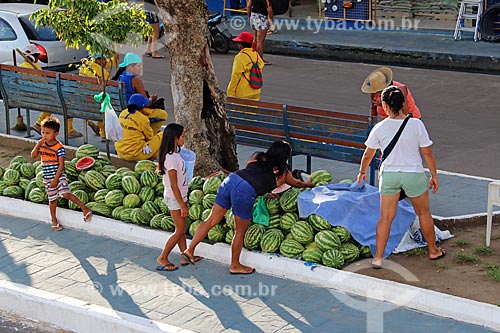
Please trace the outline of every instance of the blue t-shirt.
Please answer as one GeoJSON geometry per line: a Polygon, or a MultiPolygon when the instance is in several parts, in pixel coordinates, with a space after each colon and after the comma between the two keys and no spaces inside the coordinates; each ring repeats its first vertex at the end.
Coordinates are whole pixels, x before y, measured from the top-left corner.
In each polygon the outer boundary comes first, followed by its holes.
{"type": "Polygon", "coordinates": [[[124,71],[119,77],[119,81],[124,83],[125,85],[125,90],[127,103],[132,95],[136,93],[132,85],[132,80],[135,76],[135,75],[126,71],[124,71]]]}

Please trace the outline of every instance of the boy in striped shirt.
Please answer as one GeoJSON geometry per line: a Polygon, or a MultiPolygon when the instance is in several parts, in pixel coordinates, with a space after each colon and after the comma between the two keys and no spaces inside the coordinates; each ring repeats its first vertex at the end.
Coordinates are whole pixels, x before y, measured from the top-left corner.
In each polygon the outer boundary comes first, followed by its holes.
{"type": "Polygon", "coordinates": [[[60,129],[60,123],[58,119],[53,117],[47,117],[41,124],[41,133],[42,137],[34,148],[31,153],[31,157],[35,159],[41,156],[43,175],[43,182],[48,195],[49,205],[52,222],[52,230],[57,231],[64,229],[58,221],[56,215],[57,201],[59,196],[70,200],[80,207],[83,213],[85,222],[89,222],[92,216],[92,211],[80,200],[70,192],[64,168],[65,152],[64,146],[56,139],[60,129]]]}

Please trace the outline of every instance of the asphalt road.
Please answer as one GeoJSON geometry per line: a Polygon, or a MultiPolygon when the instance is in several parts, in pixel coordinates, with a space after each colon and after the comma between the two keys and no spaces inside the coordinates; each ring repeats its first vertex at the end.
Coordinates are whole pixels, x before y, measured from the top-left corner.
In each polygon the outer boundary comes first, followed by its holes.
{"type": "MultiPolygon", "coordinates": [[[[499,75],[490,75],[415,68],[393,67],[394,79],[408,85],[422,113],[423,118],[434,144],[434,151],[437,159],[438,169],[478,176],[500,179],[500,133],[500,102],[499,104],[500,79],[499,75]]],[[[264,84],[261,100],[265,101],[320,108],[363,114],[369,113],[369,97],[360,91],[360,86],[367,75],[378,66],[365,64],[308,59],[272,55],[265,57],[274,64],[264,69],[264,84]]],[[[144,59],[144,78],[146,89],[165,97],[167,107],[172,115],[172,102],[170,90],[170,80],[169,59],[144,59]]],[[[212,58],[221,87],[226,88],[229,81],[234,53],[226,55],[212,53],[212,58]]]]}

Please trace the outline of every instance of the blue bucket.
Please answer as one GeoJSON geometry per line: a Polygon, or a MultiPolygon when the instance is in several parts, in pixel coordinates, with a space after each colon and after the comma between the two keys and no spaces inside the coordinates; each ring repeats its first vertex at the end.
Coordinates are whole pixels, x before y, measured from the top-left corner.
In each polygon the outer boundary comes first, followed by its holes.
{"type": "Polygon", "coordinates": [[[189,181],[193,178],[195,162],[196,160],[196,154],[192,151],[186,148],[182,147],[179,153],[185,162],[186,173],[188,181],[189,181]]]}

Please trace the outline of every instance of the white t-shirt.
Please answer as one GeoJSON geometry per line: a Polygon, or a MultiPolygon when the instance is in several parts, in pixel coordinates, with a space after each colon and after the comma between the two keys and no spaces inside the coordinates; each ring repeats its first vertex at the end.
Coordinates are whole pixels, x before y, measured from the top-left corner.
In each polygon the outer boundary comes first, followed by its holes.
{"type": "MultiPolygon", "coordinates": [[[[420,151],[420,147],[428,147],[433,144],[423,123],[418,119],[414,118],[410,118],[402,132],[400,137],[394,148],[383,163],[381,167],[381,171],[399,172],[424,172],[420,151]]],[[[384,150],[388,146],[400,127],[404,119],[395,119],[388,118],[376,124],[370,133],[365,143],[368,148],[384,150]]]]}
{"type": "Polygon", "coordinates": [[[164,168],[166,172],[163,176],[164,194],[164,198],[175,198],[174,194],[172,190],[170,181],[168,173],[168,170],[177,170],[177,185],[184,201],[187,201],[188,186],[188,182],[186,172],[185,163],[179,153],[174,153],[172,154],[166,154],[164,165],[164,168]]]}

